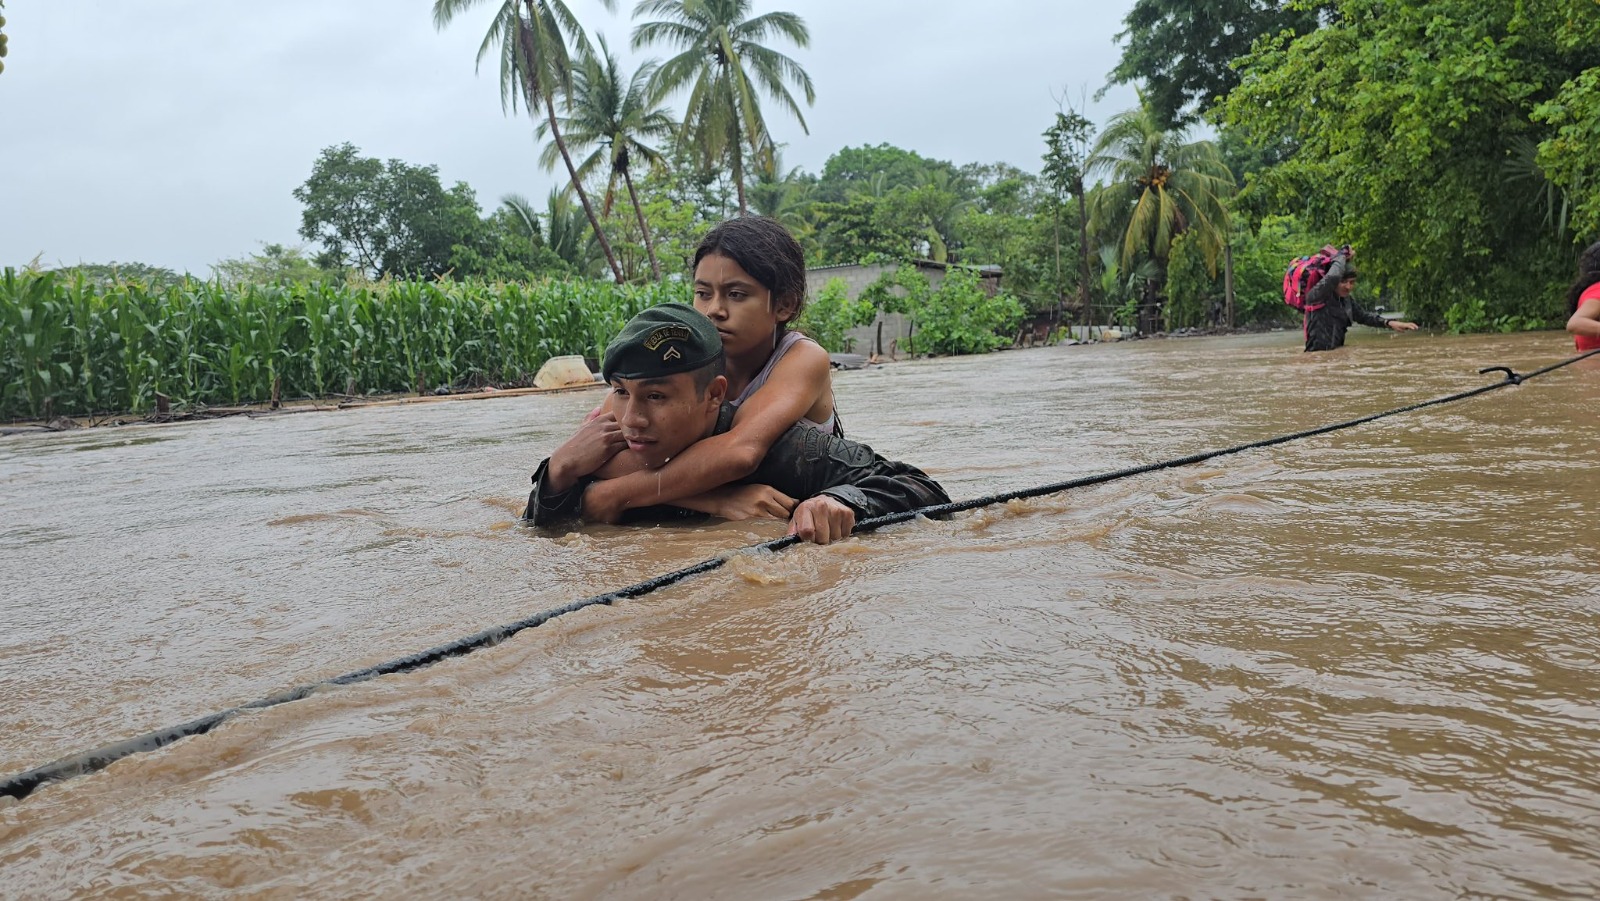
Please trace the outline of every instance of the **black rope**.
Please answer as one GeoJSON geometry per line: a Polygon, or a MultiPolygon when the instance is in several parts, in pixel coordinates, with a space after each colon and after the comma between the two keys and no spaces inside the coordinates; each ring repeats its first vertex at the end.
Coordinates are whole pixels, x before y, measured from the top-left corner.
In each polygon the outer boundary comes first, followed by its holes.
{"type": "MultiPolygon", "coordinates": [[[[305,685],[148,734],[61,759],[0,781],[0,795],[23,799],[43,784],[94,772],[132,754],[155,750],[186,737],[203,734],[237,715],[303,699],[322,688],[355,684],[382,676],[418,670],[448,658],[465,655],[495,645],[527,629],[534,628],[560,616],[590,607],[640,597],[693,576],[721,568],[734,553],[757,550],[780,551],[800,541],[792,535],[750,546],[607,593],[567,603],[502,626],[491,628],[435,647],[318,682],[305,685]]],[[[1014,500],[1032,498],[1195,463],[1345,429],[1388,417],[1471,398],[1542,375],[1597,354],[1597,349],[1521,375],[1507,367],[1488,367],[1479,373],[1505,372],[1502,381],[1438,398],[1326,426],[1170,460],[1040,486],[871,518],[857,523],[853,531],[859,534],[923,516],[945,515],[1014,500]]]]}

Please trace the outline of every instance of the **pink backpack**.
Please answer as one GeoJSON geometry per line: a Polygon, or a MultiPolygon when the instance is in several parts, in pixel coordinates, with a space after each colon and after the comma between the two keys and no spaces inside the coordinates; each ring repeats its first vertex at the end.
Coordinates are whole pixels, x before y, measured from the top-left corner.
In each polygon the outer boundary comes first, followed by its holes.
{"type": "Polygon", "coordinates": [[[1307,311],[1306,300],[1311,290],[1326,273],[1339,250],[1331,245],[1326,245],[1313,255],[1296,257],[1290,264],[1284,277],[1283,286],[1285,303],[1298,311],[1307,311]]]}

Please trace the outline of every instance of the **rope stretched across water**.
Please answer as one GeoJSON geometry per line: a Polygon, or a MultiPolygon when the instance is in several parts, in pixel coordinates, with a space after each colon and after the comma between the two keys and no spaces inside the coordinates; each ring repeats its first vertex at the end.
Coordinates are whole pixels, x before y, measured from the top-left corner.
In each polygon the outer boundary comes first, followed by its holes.
{"type": "MultiPolygon", "coordinates": [[[[522,631],[584,608],[642,596],[696,575],[718,569],[735,553],[754,550],[780,551],[801,541],[792,535],[737,550],[615,591],[577,600],[498,627],[487,629],[451,642],[322,681],[301,686],[158,731],[65,758],[5,779],[0,785],[0,795],[23,799],[43,784],[94,772],[132,754],[152,751],[186,737],[204,734],[235,716],[303,699],[322,689],[358,683],[381,676],[407,672],[500,643],[522,631]]],[[[1160,462],[1024,489],[876,517],[858,522],[853,531],[859,534],[923,516],[950,514],[1015,500],[1037,497],[1172,468],[1342,430],[1376,420],[1471,398],[1551,372],[1598,353],[1596,349],[1522,375],[1507,367],[1487,367],[1479,373],[1503,372],[1506,376],[1499,382],[1339,423],[1160,462]]]]}

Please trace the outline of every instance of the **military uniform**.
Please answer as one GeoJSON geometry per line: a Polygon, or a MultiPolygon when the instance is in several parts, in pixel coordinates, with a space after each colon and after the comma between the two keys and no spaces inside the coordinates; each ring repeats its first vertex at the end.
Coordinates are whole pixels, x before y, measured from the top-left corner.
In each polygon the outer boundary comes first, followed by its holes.
{"type": "MultiPolygon", "coordinates": [[[[858,520],[951,502],[940,485],[916,467],[883,458],[865,444],[797,425],[790,428],[776,441],[754,473],[740,484],[765,484],[799,501],[825,493],[852,508],[858,520]]],[[[550,463],[547,457],[536,470],[524,518],[535,525],[547,525],[580,515],[582,491],[595,480],[591,477],[578,480],[566,493],[547,492],[542,486],[550,463]]],[[[651,521],[704,516],[698,513],[667,505],[629,510],[623,522],[651,521]]],[[[729,431],[736,408],[723,404],[713,435],[729,431]]]]}
{"type": "Polygon", "coordinates": [[[1340,297],[1337,290],[1349,267],[1346,254],[1342,252],[1335,256],[1326,273],[1311,290],[1307,296],[1304,323],[1305,345],[1306,352],[1332,350],[1343,346],[1348,329],[1353,321],[1376,328],[1389,329],[1388,321],[1377,315],[1364,310],[1349,297],[1340,297]]]}

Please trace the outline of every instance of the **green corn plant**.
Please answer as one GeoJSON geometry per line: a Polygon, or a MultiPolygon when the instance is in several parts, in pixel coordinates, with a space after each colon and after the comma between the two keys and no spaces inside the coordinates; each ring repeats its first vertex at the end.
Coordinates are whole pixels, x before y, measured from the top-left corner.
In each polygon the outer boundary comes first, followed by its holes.
{"type": "Polygon", "coordinates": [[[6,346],[10,348],[11,361],[7,368],[11,370],[27,415],[39,417],[61,412],[55,400],[71,382],[74,372],[68,359],[57,359],[70,326],[70,314],[63,300],[58,298],[54,278],[49,275],[24,274],[20,277],[8,266],[0,280],[0,308],[4,309],[6,346]]]}

